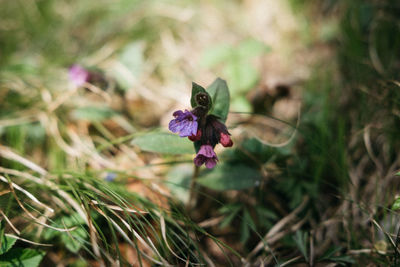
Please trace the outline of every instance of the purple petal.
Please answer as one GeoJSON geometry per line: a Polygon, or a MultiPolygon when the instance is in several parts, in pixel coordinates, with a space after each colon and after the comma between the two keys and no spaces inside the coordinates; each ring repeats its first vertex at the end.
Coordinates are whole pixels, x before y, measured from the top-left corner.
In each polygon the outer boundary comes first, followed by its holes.
{"type": "Polygon", "coordinates": [[[197,130],[198,126],[197,117],[187,110],[184,112],[180,110],[173,112],[173,117],[174,115],[175,119],[171,120],[169,124],[169,128],[172,132],[176,133],[180,132],[180,137],[184,137],[191,136],[197,134],[197,130]]]}
{"type": "Polygon", "coordinates": [[[216,155],[214,151],[212,146],[210,145],[202,145],[198,153],[205,156],[205,157],[210,158],[216,157],[216,155]]]}
{"type": "Polygon", "coordinates": [[[178,110],[174,112],[173,115],[175,117],[179,117],[183,115],[184,114],[183,111],[179,110],[178,110]]]}
{"type": "Polygon", "coordinates": [[[172,132],[176,133],[180,131],[181,131],[182,127],[182,126],[181,122],[176,119],[172,120],[171,120],[169,124],[169,128],[172,132]]]}
{"type": "Polygon", "coordinates": [[[218,159],[211,145],[202,145],[194,160],[194,162],[196,166],[201,166],[204,162],[206,166],[206,167],[210,169],[214,167],[217,163],[218,159]]]}
{"type": "Polygon", "coordinates": [[[183,137],[190,136],[192,131],[191,130],[191,123],[187,121],[183,121],[182,124],[182,128],[180,132],[180,137],[183,137]]]}
{"type": "Polygon", "coordinates": [[[183,127],[182,127],[180,135],[181,137],[185,137],[190,136],[197,133],[197,122],[191,121],[183,121],[182,123],[183,127]]]}
{"type": "Polygon", "coordinates": [[[214,168],[217,162],[216,159],[212,158],[208,158],[210,159],[207,159],[205,164],[208,169],[210,169],[214,168]]]}
{"type": "Polygon", "coordinates": [[[191,128],[192,130],[191,135],[197,135],[198,126],[198,122],[197,121],[193,121],[192,124],[192,128],[191,128]]]}
{"type": "Polygon", "coordinates": [[[206,158],[201,155],[197,155],[194,160],[194,164],[199,167],[205,162],[206,158]]]}
{"type": "Polygon", "coordinates": [[[191,112],[186,110],[186,111],[188,114],[187,115],[192,117],[193,121],[196,121],[197,120],[197,116],[196,116],[192,113],[191,112]]]}

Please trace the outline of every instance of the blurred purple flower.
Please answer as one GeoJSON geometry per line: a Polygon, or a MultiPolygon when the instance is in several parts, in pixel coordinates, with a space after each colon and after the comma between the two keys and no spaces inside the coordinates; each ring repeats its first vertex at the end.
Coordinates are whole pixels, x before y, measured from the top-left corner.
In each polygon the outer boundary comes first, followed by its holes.
{"type": "Polygon", "coordinates": [[[112,172],[108,173],[107,172],[105,179],[107,182],[111,182],[114,181],[114,180],[117,176],[117,174],[112,172]]]}
{"type": "Polygon", "coordinates": [[[187,110],[184,112],[180,110],[173,112],[173,117],[174,115],[175,119],[171,120],[169,124],[169,128],[172,132],[177,133],[179,132],[180,137],[185,137],[195,135],[197,134],[198,125],[197,118],[194,114],[187,110]]]}
{"type": "Polygon", "coordinates": [[[216,164],[218,160],[217,156],[214,151],[212,146],[210,145],[202,145],[196,156],[194,160],[194,162],[196,166],[200,166],[205,163],[205,166],[209,169],[213,168],[216,164]]]}
{"type": "Polygon", "coordinates": [[[69,78],[71,82],[77,86],[81,86],[86,82],[88,81],[90,73],[89,75],[89,73],[86,69],[81,66],[77,64],[73,64],[69,69],[69,78]]]}

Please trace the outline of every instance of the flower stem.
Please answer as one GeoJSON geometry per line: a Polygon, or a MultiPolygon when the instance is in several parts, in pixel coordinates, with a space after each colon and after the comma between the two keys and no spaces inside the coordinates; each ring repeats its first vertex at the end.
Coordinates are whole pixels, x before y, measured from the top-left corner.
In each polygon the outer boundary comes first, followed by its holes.
{"type": "Polygon", "coordinates": [[[189,198],[187,205],[187,209],[188,211],[193,207],[196,205],[196,201],[197,195],[195,191],[195,181],[197,178],[199,174],[199,169],[201,168],[195,165],[194,167],[194,171],[192,177],[190,185],[189,198]]]}

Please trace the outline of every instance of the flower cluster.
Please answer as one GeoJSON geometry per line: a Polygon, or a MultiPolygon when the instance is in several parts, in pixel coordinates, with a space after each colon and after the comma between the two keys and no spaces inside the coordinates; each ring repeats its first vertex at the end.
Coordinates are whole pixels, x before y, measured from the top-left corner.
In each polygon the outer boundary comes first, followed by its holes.
{"type": "Polygon", "coordinates": [[[203,164],[210,169],[216,165],[218,158],[213,148],[219,143],[225,147],[231,147],[233,144],[226,126],[221,122],[217,116],[209,114],[207,114],[210,107],[209,102],[210,104],[209,96],[203,93],[198,93],[196,96],[196,100],[197,106],[191,111],[186,110],[184,111],[178,110],[173,113],[174,119],[169,122],[169,129],[175,133],[179,133],[180,137],[188,137],[190,141],[197,142],[200,147],[194,160],[194,164],[197,166],[201,166],[203,164]]]}

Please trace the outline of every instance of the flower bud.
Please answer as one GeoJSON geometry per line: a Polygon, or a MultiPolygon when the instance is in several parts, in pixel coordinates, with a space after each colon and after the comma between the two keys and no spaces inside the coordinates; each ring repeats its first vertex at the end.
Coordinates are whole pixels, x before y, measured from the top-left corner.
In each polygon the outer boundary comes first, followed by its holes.
{"type": "Polygon", "coordinates": [[[221,132],[220,136],[220,140],[219,140],[222,146],[227,147],[232,147],[233,143],[233,142],[230,137],[229,134],[228,134],[221,132]]]}
{"type": "Polygon", "coordinates": [[[195,99],[196,103],[200,106],[206,107],[208,110],[210,105],[211,100],[209,95],[207,93],[201,92],[196,94],[195,99]]]}

